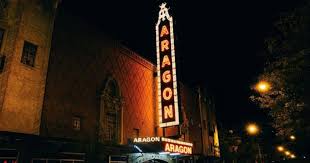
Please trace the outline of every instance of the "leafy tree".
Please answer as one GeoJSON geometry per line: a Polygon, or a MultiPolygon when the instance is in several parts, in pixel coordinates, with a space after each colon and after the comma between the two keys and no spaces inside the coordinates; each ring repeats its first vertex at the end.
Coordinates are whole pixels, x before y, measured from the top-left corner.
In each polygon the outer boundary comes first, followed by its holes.
{"type": "Polygon", "coordinates": [[[249,98],[256,103],[262,108],[269,108],[269,114],[273,120],[272,126],[274,127],[278,136],[286,137],[292,134],[303,133],[308,136],[310,130],[309,127],[309,121],[304,114],[309,112],[309,106],[305,98],[305,85],[310,83],[305,81],[307,68],[306,58],[310,48],[310,3],[308,3],[301,8],[296,8],[291,12],[281,15],[277,21],[275,21],[273,34],[265,40],[267,61],[263,72],[258,76],[258,80],[270,83],[271,89],[266,92],[257,92],[249,98]]]}
{"type": "Polygon", "coordinates": [[[241,138],[232,130],[228,130],[228,129],[222,127],[220,123],[219,125],[219,129],[220,147],[221,157],[223,161],[223,162],[232,163],[233,163],[237,162],[238,150],[238,148],[241,142],[241,138]]]}

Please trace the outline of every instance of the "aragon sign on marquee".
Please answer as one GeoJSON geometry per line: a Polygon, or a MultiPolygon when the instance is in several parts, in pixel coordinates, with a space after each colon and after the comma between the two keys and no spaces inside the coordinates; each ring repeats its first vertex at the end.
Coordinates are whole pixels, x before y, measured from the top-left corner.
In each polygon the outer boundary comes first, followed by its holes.
{"type": "Polygon", "coordinates": [[[188,142],[181,141],[163,137],[137,137],[139,138],[134,138],[133,141],[134,144],[140,144],[138,145],[145,144],[160,144],[160,151],[171,153],[177,153],[189,155],[192,154],[193,144],[188,142]]]}
{"type": "Polygon", "coordinates": [[[176,72],[175,53],[174,41],[173,28],[173,18],[169,14],[168,9],[165,2],[160,5],[159,17],[156,26],[156,44],[157,60],[158,92],[159,123],[160,127],[166,127],[170,126],[179,125],[178,95],[177,92],[177,81],[176,72]]]}
{"type": "Polygon", "coordinates": [[[143,143],[156,142],[160,142],[160,137],[146,137],[142,138],[134,138],[133,142],[136,143],[143,143]]]}

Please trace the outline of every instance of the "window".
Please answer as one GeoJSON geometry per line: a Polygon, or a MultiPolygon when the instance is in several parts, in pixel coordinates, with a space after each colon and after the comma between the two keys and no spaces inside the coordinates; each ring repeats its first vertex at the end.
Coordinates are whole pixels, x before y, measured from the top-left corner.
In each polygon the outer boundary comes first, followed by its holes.
{"type": "Polygon", "coordinates": [[[109,78],[106,83],[104,87],[104,89],[101,93],[100,98],[100,105],[99,134],[98,139],[99,137],[99,142],[106,143],[116,143],[116,144],[121,142],[121,116],[122,112],[120,95],[119,90],[119,88],[115,80],[109,78]]]}
{"type": "Polygon", "coordinates": [[[208,121],[209,135],[212,136],[214,135],[214,127],[211,123],[211,122],[208,121]]]}
{"type": "Polygon", "coordinates": [[[22,55],[21,61],[22,63],[33,67],[34,66],[37,49],[37,46],[29,42],[25,41],[24,44],[22,55]]]}
{"type": "MultiPolygon", "coordinates": [[[[1,54],[0,55],[0,73],[3,71],[5,63],[5,55],[1,54]]],[[[1,53],[1,49],[3,42],[4,34],[5,30],[1,28],[0,29],[0,51],[1,53]]]]}
{"type": "Polygon", "coordinates": [[[73,117],[72,120],[73,129],[77,131],[80,131],[81,127],[81,119],[78,117],[73,117]]]}
{"type": "Polygon", "coordinates": [[[5,56],[3,55],[1,56],[0,54],[0,73],[3,71],[5,63],[5,56]]]}
{"type": "Polygon", "coordinates": [[[4,34],[5,30],[1,28],[0,29],[0,49],[1,49],[3,42],[4,34]]]}
{"type": "Polygon", "coordinates": [[[117,119],[117,117],[116,112],[114,112],[110,110],[111,111],[106,112],[106,123],[105,130],[106,128],[106,133],[105,137],[107,141],[111,141],[115,140],[115,139],[117,136],[117,122],[118,124],[117,119]]]}
{"type": "Polygon", "coordinates": [[[157,136],[158,134],[158,127],[155,127],[154,130],[155,135],[157,136]]]}
{"type": "Polygon", "coordinates": [[[4,10],[2,9],[6,8],[7,4],[8,4],[8,0],[0,0],[0,10],[4,10]]]}

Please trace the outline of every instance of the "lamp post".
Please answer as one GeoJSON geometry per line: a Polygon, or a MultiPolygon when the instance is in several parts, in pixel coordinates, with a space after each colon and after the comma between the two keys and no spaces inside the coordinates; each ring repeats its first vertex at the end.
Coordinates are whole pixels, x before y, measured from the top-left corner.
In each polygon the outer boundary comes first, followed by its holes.
{"type": "MultiPolygon", "coordinates": [[[[251,136],[257,136],[255,135],[259,134],[260,130],[258,126],[256,124],[252,123],[251,123],[247,125],[246,128],[247,133],[251,136]]],[[[260,163],[263,163],[262,158],[260,147],[258,142],[257,141],[258,155],[260,163]]]]}

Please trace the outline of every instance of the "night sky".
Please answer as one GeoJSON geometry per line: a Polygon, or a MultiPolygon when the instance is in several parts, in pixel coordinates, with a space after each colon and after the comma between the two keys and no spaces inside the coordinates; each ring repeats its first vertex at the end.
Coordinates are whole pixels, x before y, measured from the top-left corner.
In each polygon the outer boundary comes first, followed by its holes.
{"type": "MultiPolygon", "coordinates": [[[[215,1],[195,1],[176,0],[168,2],[174,15],[175,20],[176,42],[176,54],[178,58],[177,66],[180,79],[189,84],[204,83],[215,98],[218,119],[224,127],[242,126],[249,121],[254,121],[265,122],[266,118],[264,113],[247,99],[251,93],[250,87],[255,81],[258,74],[262,71],[264,58],[260,54],[264,47],[263,40],[272,32],[272,23],[276,16],[286,11],[290,11],[295,6],[302,5],[302,0],[288,0],[287,2],[283,0],[246,0],[233,1],[229,0],[215,1]]],[[[106,33],[119,40],[128,47],[154,63],[156,55],[155,42],[155,24],[158,14],[160,1],[156,0],[115,0],[111,1],[101,0],[63,0],[59,11],[74,15],[100,28],[106,33]]]]}

